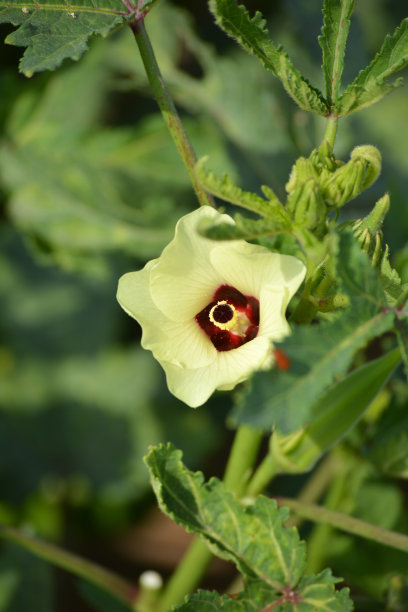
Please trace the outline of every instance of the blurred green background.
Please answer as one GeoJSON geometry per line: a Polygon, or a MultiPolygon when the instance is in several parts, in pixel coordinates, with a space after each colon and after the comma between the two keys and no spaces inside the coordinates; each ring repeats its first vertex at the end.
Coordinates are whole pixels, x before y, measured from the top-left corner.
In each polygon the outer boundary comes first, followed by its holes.
{"type": "MultiPolygon", "coordinates": [[[[140,540],[129,535],[154,502],[142,458],[149,444],[170,440],[183,451],[188,467],[220,476],[231,436],[224,423],[230,407],[230,396],[217,393],[206,406],[194,411],[169,395],[161,369],[139,345],[140,329],[120,308],[114,299],[119,275],[143,266],[147,259],[157,256],[172,236],[176,219],[197,206],[188,178],[151,96],[131,32],[123,29],[104,39],[92,39],[89,52],[77,63],[68,61],[55,73],[38,74],[29,80],[17,73],[18,60],[24,50],[3,45],[0,60],[0,242],[0,522],[18,526],[100,562],[134,580],[146,564],[166,573],[169,568],[158,549],[157,561],[140,551],[140,540]]],[[[260,184],[268,184],[281,196],[294,160],[320,143],[325,127],[322,120],[297,109],[276,80],[216,28],[205,2],[162,0],[147,18],[147,27],[167,84],[177,104],[198,156],[209,155],[211,168],[220,174],[226,170],[244,188],[259,191],[260,184]]],[[[391,192],[391,208],[384,233],[394,262],[404,280],[408,280],[408,262],[406,196],[408,185],[408,87],[407,83],[379,104],[340,122],[335,153],[346,160],[354,145],[375,144],[383,153],[384,169],[379,181],[343,211],[344,219],[363,216],[386,190],[391,192]]],[[[79,597],[71,578],[12,545],[0,545],[0,612],[91,610],[101,609],[79,597]]],[[[321,26],[321,3],[304,0],[250,0],[246,7],[264,11],[273,40],[284,45],[296,64],[315,85],[322,86],[320,49],[316,40],[321,26]]],[[[344,82],[350,81],[371,59],[387,31],[392,31],[406,14],[406,1],[357,0],[346,58],[344,82]]],[[[408,571],[408,562],[401,556],[388,550],[374,570],[372,549],[364,543],[358,549],[350,537],[338,536],[320,558],[362,592],[380,596],[390,569],[408,571]]],[[[383,481],[359,464],[354,471],[356,481],[348,488],[345,509],[390,527],[404,527],[405,490],[396,480],[383,481]],[[375,518],[370,500],[379,498],[385,505],[375,518]]],[[[1,26],[3,39],[12,28],[1,26]]]]}

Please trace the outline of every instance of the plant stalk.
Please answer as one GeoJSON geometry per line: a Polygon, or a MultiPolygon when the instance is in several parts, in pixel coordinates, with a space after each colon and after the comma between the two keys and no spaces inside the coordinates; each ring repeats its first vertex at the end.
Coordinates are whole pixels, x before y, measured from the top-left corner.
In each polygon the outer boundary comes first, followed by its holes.
{"type": "Polygon", "coordinates": [[[277,474],[278,467],[272,454],[268,452],[268,454],[261,463],[249,483],[245,493],[249,497],[255,497],[262,492],[277,474]]]}
{"type": "Polygon", "coordinates": [[[329,143],[331,149],[333,149],[336,136],[337,132],[338,121],[338,117],[334,115],[329,115],[327,118],[327,122],[325,134],[323,140],[329,143]]]}
{"type": "Polygon", "coordinates": [[[246,491],[247,484],[252,473],[254,464],[256,460],[263,435],[262,431],[257,431],[247,425],[243,425],[238,429],[227,464],[224,476],[223,481],[227,489],[233,492],[239,498],[243,496],[246,491]]]}
{"type": "Polygon", "coordinates": [[[137,590],[135,586],[113,573],[92,562],[91,562],[51,544],[42,541],[10,527],[0,526],[0,536],[17,544],[41,558],[67,571],[96,585],[113,596],[118,600],[127,605],[131,611],[135,599],[137,590]]]}
{"type": "MultiPolygon", "coordinates": [[[[327,454],[326,456],[311,475],[297,497],[297,500],[303,503],[313,503],[319,500],[328,487],[333,481],[334,477],[339,470],[338,466],[339,462],[337,457],[332,453],[327,454]]],[[[289,519],[285,522],[287,527],[292,526],[299,528],[304,519],[300,516],[291,515],[289,519]]]]}
{"type": "Polygon", "coordinates": [[[285,506],[303,518],[316,522],[329,524],[348,533],[360,536],[408,553],[408,536],[362,520],[327,508],[311,504],[307,504],[294,499],[278,497],[277,500],[280,506],[285,506]]]}
{"type": "Polygon", "coordinates": [[[191,144],[185,131],[172,99],[165,84],[155,57],[154,51],[145,28],[143,17],[130,23],[130,25],[135,37],[152,91],[154,97],[159,107],[165,122],[169,130],[188,173],[200,204],[214,206],[214,202],[212,197],[199,183],[195,175],[194,170],[197,159],[191,144]]]}
{"type": "Polygon", "coordinates": [[[213,555],[205,543],[196,537],[194,537],[193,541],[173,574],[168,581],[160,598],[155,608],[155,612],[166,612],[174,605],[181,602],[185,595],[193,591],[200,582],[208,567],[212,559],[213,555]]]}

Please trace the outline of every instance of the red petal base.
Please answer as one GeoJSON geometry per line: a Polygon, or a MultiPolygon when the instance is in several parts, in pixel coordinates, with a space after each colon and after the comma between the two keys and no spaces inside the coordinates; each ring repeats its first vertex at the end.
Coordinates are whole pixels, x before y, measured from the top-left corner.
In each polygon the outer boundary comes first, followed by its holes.
{"type": "Polygon", "coordinates": [[[213,296],[213,300],[201,311],[195,317],[197,323],[209,338],[218,351],[226,351],[234,349],[251,340],[257,336],[259,328],[259,300],[252,296],[246,296],[230,285],[220,285],[215,292],[213,296]],[[225,301],[233,306],[236,310],[245,314],[250,323],[243,336],[241,336],[231,331],[221,329],[211,322],[209,315],[212,309],[219,301],[225,301]]]}

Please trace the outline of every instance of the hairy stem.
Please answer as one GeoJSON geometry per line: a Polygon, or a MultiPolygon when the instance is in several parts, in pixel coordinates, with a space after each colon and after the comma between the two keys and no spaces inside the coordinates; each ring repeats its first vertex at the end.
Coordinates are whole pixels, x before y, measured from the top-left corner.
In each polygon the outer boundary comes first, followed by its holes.
{"type": "Polygon", "coordinates": [[[54,545],[47,543],[9,527],[0,526],[0,536],[5,538],[21,546],[35,555],[92,583],[114,596],[118,600],[128,605],[131,610],[136,594],[136,587],[120,577],[96,564],[64,550],[54,545]]]}
{"type": "Polygon", "coordinates": [[[408,536],[367,522],[336,511],[331,510],[317,505],[303,503],[293,499],[279,497],[277,500],[280,506],[285,506],[303,518],[316,522],[329,524],[348,533],[360,536],[403,551],[408,552],[408,536]]]}
{"type": "Polygon", "coordinates": [[[155,57],[154,52],[144,25],[144,19],[137,19],[130,24],[135,37],[152,91],[154,97],[161,111],[162,115],[174,141],[180,156],[186,168],[200,204],[214,206],[214,202],[212,196],[206,191],[202,187],[195,176],[194,169],[196,162],[196,157],[194,151],[186,133],[172,99],[165,84],[155,57]]]}
{"type": "MultiPolygon", "coordinates": [[[[193,542],[182,560],[169,580],[160,599],[155,612],[166,612],[174,605],[182,601],[183,597],[197,586],[202,578],[213,556],[205,543],[197,538],[194,538],[193,542]]],[[[227,488],[239,498],[244,492],[246,483],[254,465],[262,438],[262,433],[244,424],[237,432],[232,446],[223,481],[227,488]]]]}
{"type": "Polygon", "coordinates": [[[325,134],[323,140],[329,143],[331,149],[333,149],[336,136],[337,132],[338,121],[338,117],[333,115],[327,116],[327,122],[325,134]]]}

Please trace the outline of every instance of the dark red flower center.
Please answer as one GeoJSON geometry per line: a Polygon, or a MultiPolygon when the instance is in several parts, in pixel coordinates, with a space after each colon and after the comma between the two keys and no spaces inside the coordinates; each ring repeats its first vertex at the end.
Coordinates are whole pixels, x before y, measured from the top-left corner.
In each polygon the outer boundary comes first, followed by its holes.
{"type": "Polygon", "coordinates": [[[211,302],[195,316],[197,323],[209,338],[218,351],[227,351],[238,347],[253,339],[257,336],[259,328],[259,300],[252,296],[246,296],[230,285],[220,285],[215,292],[211,302]]]}

